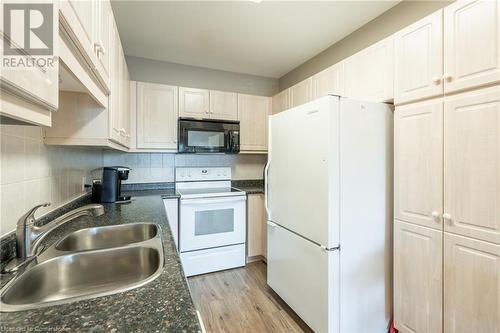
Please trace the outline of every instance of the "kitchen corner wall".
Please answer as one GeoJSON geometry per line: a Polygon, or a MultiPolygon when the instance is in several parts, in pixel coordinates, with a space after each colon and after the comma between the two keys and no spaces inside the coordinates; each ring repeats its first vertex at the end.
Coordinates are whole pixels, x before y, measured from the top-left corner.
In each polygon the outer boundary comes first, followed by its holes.
{"type": "Polygon", "coordinates": [[[35,126],[7,125],[2,124],[0,128],[0,143],[1,147],[0,170],[0,237],[14,230],[18,219],[28,210],[38,204],[48,202],[52,203],[50,207],[40,209],[37,216],[44,214],[83,194],[83,184],[90,182],[90,170],[102,166],[102,149],[85,149],[70,147],[63,147],[47,146],[43,144],[42,128],[35,126]]]}
{"type": "Polygon", "coordinates": [[[84,148],[57,146],[48,146],[43,143],[42,128],[35,126],[9,125],[2,124],[0,128],[0,237],[15,230],[17,220],[28,210],[38,204],[50,202],[50,207],[40,209],[36,215],[38,217],[84,194],[83,184],[91,184],[91,170],[99,167],[111,165],[121,165],[133,168],[126,183],[169,182],[174,182],[174,167],[201,167],[216,166],[232,167],[232,179],[262,179],[263,170],[268,155],[190,155],[159,153],[129,153],[93,148],[84,148]]]}
{"type": "Polygon", "coordinates": [[[249,179],[262,179],[263,173],[263,169],[267,160],[267,155],[247,155],[243,154],[233,155],[214,154],[212,155],[190,155],[166,153],[127,153],[111,151],[104,151],[103,161],[105,166],[114,166],[112,165],[126,166],[132,168],[128,179],[125,183],[173,182],[175,175],[174,171],[176,167],[231,167],[232,171],[232,179],[236,180],[249,179]]]}

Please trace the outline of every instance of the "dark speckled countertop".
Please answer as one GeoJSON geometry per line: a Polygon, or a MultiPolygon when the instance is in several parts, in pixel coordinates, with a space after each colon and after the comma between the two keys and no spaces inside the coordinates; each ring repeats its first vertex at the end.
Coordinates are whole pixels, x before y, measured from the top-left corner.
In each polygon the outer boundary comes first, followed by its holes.
{"type": "Polygon", "coordinates": [[[232,181],[232,187],[246,192],[246,194],[257,194],[264,193],[264,185],[263,180],[234,180],[236,181],[232,181]]]}
{"type": "Polygon", "coordinates": [[[142,222],[155,223],[161,226],[165,256],[163,272],[159,277],[144,286],[118,294],[34,310],[6,313],[0,313],[0,331],[35,331],[109,332],[201,332],[195,309],[168,224],[163,204],[162,197],[177,197],[174,189],[160,189],[128,192],[133,196],[133,202],[126,204],[105,204],[105,214],[96,218],[82,217],[56,228],[43,242],[48,245],[73,231],[88,227],[142,222]]]}

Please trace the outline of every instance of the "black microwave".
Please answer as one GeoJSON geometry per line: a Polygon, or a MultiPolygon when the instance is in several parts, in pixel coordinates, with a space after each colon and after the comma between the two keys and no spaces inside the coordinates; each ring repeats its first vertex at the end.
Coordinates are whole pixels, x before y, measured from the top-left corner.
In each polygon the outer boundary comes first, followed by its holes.
{"type": "Polygon", "coordinates": [[[232,154],[239,153],[240,149],[240,128],[239,121],[216,120],[210,119],[179,118],[178,123],[178,153],[228,153],[232,154]]]}

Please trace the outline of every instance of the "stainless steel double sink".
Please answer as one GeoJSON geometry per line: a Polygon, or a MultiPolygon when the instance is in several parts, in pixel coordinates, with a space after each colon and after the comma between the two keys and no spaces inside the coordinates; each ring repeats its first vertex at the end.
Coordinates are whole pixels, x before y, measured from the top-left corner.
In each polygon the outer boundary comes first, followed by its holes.
{"type": "Polygon", "coordinates": [[[34,309],[119,293],[142,286],[153,280],[160,275],[163,267],[164,257],[161,231],[158,225],[145,223],[134,223],[121,225],[97,227],[78,230],[68,235],[38,255],[36,264],[31,266],[8,282],[2,289],[0,295],[0,312],[10,312],[34,309]]]}

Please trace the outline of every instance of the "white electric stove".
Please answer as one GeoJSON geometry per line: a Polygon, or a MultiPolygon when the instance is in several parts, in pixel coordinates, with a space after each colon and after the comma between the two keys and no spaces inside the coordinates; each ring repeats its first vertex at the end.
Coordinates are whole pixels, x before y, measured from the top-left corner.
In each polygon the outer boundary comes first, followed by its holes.
{"type": "Polygon", "coordinates": [[[246,222],[246,196],[245,192],[231,188],[231,168],[209,167],[211,168],[176,168],[176,189],[180,196],[179,251],[185,274],[189,276],[238,267],[245,266],[246,222]]]}

